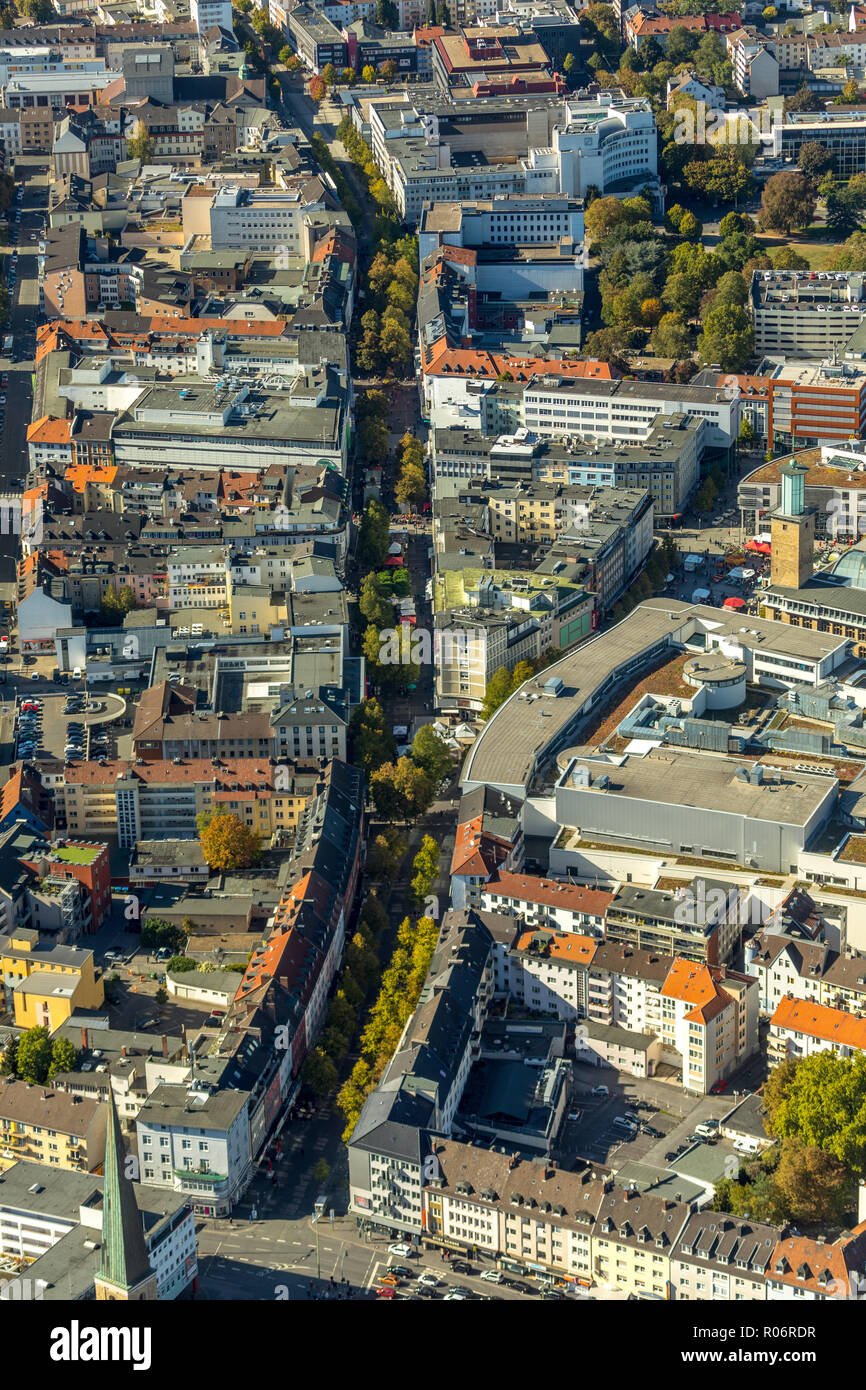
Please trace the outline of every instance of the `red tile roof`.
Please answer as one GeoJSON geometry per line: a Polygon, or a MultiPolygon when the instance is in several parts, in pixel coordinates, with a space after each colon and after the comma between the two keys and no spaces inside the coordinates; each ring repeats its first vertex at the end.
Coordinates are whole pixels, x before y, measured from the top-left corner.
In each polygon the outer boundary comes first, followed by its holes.
{"type": "Polygon", "coordinates": [[[860,1019],[844,1011],[805,1000],[801,1000],[789,995],[780,1001],[771,1020],[771,1026],[783,1028],[825,1041],[866,1051],[866,1019],[860,1019]]]}

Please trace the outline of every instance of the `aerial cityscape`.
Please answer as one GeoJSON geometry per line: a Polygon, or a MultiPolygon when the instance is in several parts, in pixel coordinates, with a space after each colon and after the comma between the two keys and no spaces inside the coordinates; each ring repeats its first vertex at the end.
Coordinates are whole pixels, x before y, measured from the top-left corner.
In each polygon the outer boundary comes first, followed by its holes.
{"type": "MultiPolygon", "coordinates": [[[[176,1303],[190,1332],[219,1303],[541,1302],[687,1304],[697,1340],[737,1302],[784,1303],[778,1336],[810,1335],[817,1307],[866,1298],[866,6],[841,0],[723,6],[718,0],[266,0],[4,0],[0,29],[0,1301],[44,1306],[60,1360],[112,1359],[80,1305],[176,1303]]],[[[772,1331],[736,1312],[741,1341],[772,1331]]],[[[815,1360],[780,1343],[767,1359],[815,1360]]]]}

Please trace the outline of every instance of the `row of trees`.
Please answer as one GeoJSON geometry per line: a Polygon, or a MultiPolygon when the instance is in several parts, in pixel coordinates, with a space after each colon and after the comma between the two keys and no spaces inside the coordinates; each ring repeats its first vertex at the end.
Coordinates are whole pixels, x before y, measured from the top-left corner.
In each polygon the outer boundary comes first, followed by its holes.
{"type": "MultiPolygon", "coordinates": [[[[449,747],[431,725],[424,725],[416,734],[409,754],[397,758],[394,737],[386,722],[384,711],[378,700],[370,698],[361,702],[353,713],[350,726],[352,760],[367,773],[372,798],[379,814],[386,820],[408,822],[425,812],[433,801],[438,786],[453,769],[453,757],[449,747]]],[[[387,841],[380,847],[380,871],[392,868],[400,838],[393,842],[387,841]]]]}
{"type": "Polygon", "coordinates": [[[480,717],[484,720],[489,719],[498,707],[528,679],[542,670],[560,655],[551,647],[535,661],[525,660],[518,662],[511,671],[506,667],[500,667],[496,669],[487,684],[480,717]]]}
{"type": "Polygon", "coordinates": [[[345,966],[339,987],[331,1001],[320,1038],[305,1060],[301,1075],[304,1082],[316,1095],[323,1096],[335,1092],[339,1081],[339,1068],[350,1048],[356,1032],[364,1000],[374,987],[379,976],[379,963],[377,948],[388,922],[387,914],[377,895],[372,891],[367,897],[355,932],[347,946],[345,966]]]}
{"type": "Polygon", "coordinates": [[[613,607],[611,617],[613,622],[619,622],[639,603],[652,595],[654,591],[661,587],[667,574],[676,570],[680,562],[679,553],[671,537],[666,535],[661,544],[656,546],[650,555],[645,567],[613,607]]]}
{"type": "Polygon", "coordinates": [[[423,444],[408,431],[401,439],[399,449],[398,474],[395,486],[395,495],[397,503],[405,509],[418,511],[428,499],[429,493],[424,459],[425,455],[423,444]]]}
{"type": "Polygon", "coordinates": [[[804,1059],[788,1059],[773,1069],[764,1088],[765,1129],[778,1143],[736,1179],[725,1179],[716,1186],[714,1208],[740,1215],[748,1213],[757,1220],[844,1223],[855,1204],[856,1179],[866,1174],[866,1057],[861,1053],[843,1059],[826,1052],[804,1059]]]}
{"type": "MultiPolygon", "coordinates": [[[[393,222],[392,233],[397,230],[396,207],[393,196],[382,178],[374,161],[370,147],[363,139],[355,128],[351,119],[347,114],[340,122],[337,128],[337,136],[345,148],[353,165],[359,170],[366,181],[370,196],[380,208],[382,213],[393,222]]],[[[381,231],[377,228],[374,232],[374,241],[382,240],[381,231]]]]}
{"type": "Polygon", "coordinates": [[[424,835],[420,847],[413,860],[413,876],[411,882],[411,889],[413,900],[417,908],[422,908],[438,872],[440,848],[437,842],[430,835],[424,835]]]}
{"type": "MultiPolygon", "coordinates": [[[[403,377],[410,371],[413,358],[412,327],[418,288],[418,246],[416,237],[405,235],[390,241],[383,237],[368,269],[366,289],[368,306],[361,318],[361,334],[356,351],[356,361],[361,371],[376,372],[384,370],[403,377]]],[[[377,180],[372,177],[372,170],[365,170],[372,186],[377,180]]]]}
{"type": "Polygon", "coordinates": [[[398,1044],[405,1025],[415,1008],[433,955],[438,934],[437,924],[430,918],[422,917],[414,924],[407,916],[398,927],[396,944],[388,966],[383,972],[379,992],[369,1012],[368,1021],[361,1035],[360,1057],[347,1080],[338,1093],[337,1102],[346,1121],[343,1137],[347,1143],[357,1122],[366,1098],[375,1087],[398,1044]]]}
{"type": "Polygon", "coordinates": [[[63,1038],[50,1039],[47,1027],[39,1026],[25,1031],[17,1037],[10,1033],[0,1058],[0,1075],[32,1084],[42,1085],[52,1080],[59,1074],[74,1069],[78,1056],[78,1051],[72,1043],[63,1038]]]}

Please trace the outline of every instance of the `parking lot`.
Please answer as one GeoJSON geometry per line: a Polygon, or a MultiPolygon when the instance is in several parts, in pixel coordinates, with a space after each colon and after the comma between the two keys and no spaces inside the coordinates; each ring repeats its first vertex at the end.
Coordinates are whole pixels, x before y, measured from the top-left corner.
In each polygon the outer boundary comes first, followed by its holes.
{"type": "Polygon", "coordinates": [[[689,1147],[697,1125],[714,1120],[720,1121],[740,1099],[732,1091],[716,1096],[693,1096],[685,1093],[677,1084],[653,1078],[638,1078],[609,1069],[573,1064],[574,1089],[571,1113],[580,1115],[578,1120],[567,1120],[562,1130],[558,1147],[563,1165],[572,1167],[577,1159],[617,1169],[634,1159],[665,1169],[673,1160],[672,1155],[689,1147]],[[634,1138],[613,1122],[630,1110],[642,1127],[634,1138]],[[594,1097],[591,1090],[602,1085],[608,1088],[608,1096],[594,1097]],[[657,1135],[646,1133],[647,1128],[655,1130],[657,1135]]]}
{"type": "Polygon", "coordinates": [[[107,721],[112,715],[112,706],[102,699],[86,696],[82,690],[61,689],[53,685],[48,692],[42,687],[32,695],[22,690],[17,713],[16,731],[17,735],[16,755],[38,763],[39,757],[51,757],[62,761],[71,757],[109,758],[116,755],[116,732],[107,721]]]}

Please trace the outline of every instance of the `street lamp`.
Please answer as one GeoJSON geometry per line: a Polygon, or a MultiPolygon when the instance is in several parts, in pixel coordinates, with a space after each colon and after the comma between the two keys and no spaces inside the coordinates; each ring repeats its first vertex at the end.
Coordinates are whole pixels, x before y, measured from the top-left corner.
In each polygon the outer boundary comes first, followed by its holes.
{"type": "Polygon", "coordinates": [[[315,1229],[316,1247],[316,1277],[318,1281],[321,1277],[320,1270],[320,1255],[318,1230],[319,1214],[313,1212],[312,1221],[315,1229]]]}

